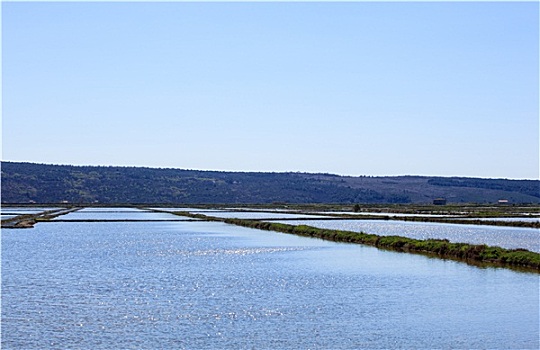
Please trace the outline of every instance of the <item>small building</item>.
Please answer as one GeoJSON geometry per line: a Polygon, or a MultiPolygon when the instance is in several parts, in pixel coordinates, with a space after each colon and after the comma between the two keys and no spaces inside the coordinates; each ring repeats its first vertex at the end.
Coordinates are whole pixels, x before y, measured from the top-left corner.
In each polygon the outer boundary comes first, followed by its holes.
{"type": "Polygon", "coordinates": [[[433,200],[433,205],[445,205],[447,204],[447,200],[444,198],[437,198],[433,200]]]}

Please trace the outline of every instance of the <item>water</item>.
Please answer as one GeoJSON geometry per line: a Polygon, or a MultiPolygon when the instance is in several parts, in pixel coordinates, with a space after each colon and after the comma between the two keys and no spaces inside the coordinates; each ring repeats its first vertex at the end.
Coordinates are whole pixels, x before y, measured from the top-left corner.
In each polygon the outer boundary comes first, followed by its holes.
{"type": "Polygon", "coordinates": [[[159,213],[145,210],[130,208],[86,208],[57,217],[51,220],[142,220],[140,221],[149,220],[188,220],[189,218],[183,216],[179,216],[168,213],[159,213]]]}
{"type": "Polygon", "coordinates": [[[332,212],[326,211],[328,212],[320,212],[318,213],[329,214],[336,214],[359,215],[381,216],[400,217],[420,217],[435,218],[448,217],[452,217],[452,215],[432,214],[413,214],[403,213],[381,212],[332,212]]]}
{"type": "Polygon", "coordinates": [[[393,235],[423,240],[432,238],[437,239],[447,239],[451,242],[478,244],[486,244],[492,246],[497,246],[509,249],[521,248],[536,252],[540,252],[540,230],[532,228],[526,228],[491,226],[436,223],[418,222],[412,222],[377,220],[334,220],[330,221],[318,220],[308,220],[296,221],[283,221],[282,223],[293,225],[307,225],[325,229],[331,229],[358,232],[362,232],[384,236],[388,236],[393,235]]]}
{"type": "MultiPolygon", "coordinates": [[[[264,208],[265,213],[266,212],[296,212],[300,211],[299,209],[283,208],[264,208]]],[[[229,208],[225,208],[225,210],[232,211],[260,211],[263,209],[253,208],[240,207],[234,208],[236,207],[231,207],[229,208]]]]}
{"type": "Polygon", "coordinates": [[[538,275],[497,268],[482,269],[455,262],[402,253],[382,251],[371,247],[343,244],[210,222],[48,222],[27,230],[2,230],[2,349],[238,349],[463,348],[535,349],[539,347],[539,306],[538,275]]]}
{"type": "Polygon", "coordinates": [[[38,214],[46,211],[53,210],[60,210],[61,208],[29,207],[10,207],[2,206],[0,209],[1,219],[4,220],[13,218],[17,216],[23,215],[38,214]]]}
{"type": "Polygon", "coordinates": [[[183,207],[179,207],[175,208],[171,207],[165,208],[157,207],[155,208],[149,208],[152,209],[166,211],[176,211],[195,212],[218,212],[222,210],[216,209],[205,209],[197,208],[183,207]]]}
{"type": "Polygon", "coordinates": [[[59,210],[63,208],[35,207],[9,207],[3,206],[0,208],[0,212],[3,214],[9,214],[9,215],[13,214],[20,215],[37,214],[45,211],[54,210],[59,210]]]}
{"type": "Polygon", "coordinates": [[[475,220],[494,221],[499,221],[520,222],[540,222],[540,218],[536,217],[496,217],[492,218],[463,218],[463,220],[475,220]]]}
{"type": "Polygon", "coordinates": [[[78,210],[79,213],[98,212],[122,212],[120,213],[145,212],[149,210],[147,209],[141,209],[129,207],[90,207],[86,208],[83,208],[78,210]]]}
{"type": "Polygon", "coordinates": [[[279,213],[275,212],[233,212],[222,212],[204,213],[205,215],[214,217],[223,218],[253,219],[284,219],[307,218],[314,218],[312,219],[320,218],[324,218],[328,216],[313,215],[301,214],[279,213]]]}

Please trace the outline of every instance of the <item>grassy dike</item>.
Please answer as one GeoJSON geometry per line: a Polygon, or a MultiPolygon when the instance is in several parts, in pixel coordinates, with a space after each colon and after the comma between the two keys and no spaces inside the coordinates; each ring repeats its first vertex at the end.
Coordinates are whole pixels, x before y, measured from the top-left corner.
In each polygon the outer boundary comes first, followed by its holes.
{"type": "Polygon", "coordinates": [[[347,231],[322,229],[305,225],[293,225],[245,219],[226,219],[210,217],[200,214],[192,214],[184,212],[177,214],[212,221],[218,221],[245,227],[279,232],[339,242],[362,244],[393,251],[421,254],[447,259],[455,260],[474,265],[488,265],[506,267],[540,273],[540,254],[522,249],[506,249],[498,247],[492,247],[485,245],[476,245],[464,243],[452,243],[447,240],[432,239],[420,240],[398,236],[385,236],[347,231]]]}

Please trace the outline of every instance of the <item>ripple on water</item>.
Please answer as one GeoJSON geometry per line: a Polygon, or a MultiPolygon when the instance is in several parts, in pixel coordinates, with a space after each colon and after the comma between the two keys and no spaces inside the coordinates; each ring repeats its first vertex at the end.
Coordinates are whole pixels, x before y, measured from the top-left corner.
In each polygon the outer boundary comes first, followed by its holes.
{"type": "Polygon", "coordinates": [[[540,230],[531,228],[526,228],[472,225],[433,223],[369,220],[338,220],[326,221],[322,220],[296,221],[288,221],[281,222],[292,225],[307,225],[319,228],[361,232],[383,236],[388,236],[393,235],[406,237],[423,240],[428,239],[447,239],[452,242],[460,243],[483,244],[511,249],[523,248],[531,251],[540,252],[540,230]]]}
{"type": "Polygon", "coordinates": [[[538,348],[538,275],[493,268],[482,269],[455,262],[379,250],[369,247],[337,243],[216,223],[199,222],[75,223],[58,222],[41,224],[23,233],[13,230],[2,230],[2,349],[84,348],[89,349],[217,349],[272,349],[431,348],[538,348]]]}

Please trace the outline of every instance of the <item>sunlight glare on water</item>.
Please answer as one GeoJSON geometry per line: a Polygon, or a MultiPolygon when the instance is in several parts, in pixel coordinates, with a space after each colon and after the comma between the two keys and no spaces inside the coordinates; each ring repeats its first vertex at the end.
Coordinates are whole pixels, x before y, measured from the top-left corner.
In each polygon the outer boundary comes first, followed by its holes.
{"type": "Polygon", "coordinates": [[[210,222],[115,222],[89,223],[52,222],[39,224],[32,230],[2,230],[2,349],[51,349],[55,348],[136,349],[176,348],[181,349],[277,349],[428,348],[538,348],[538,275],[497,268],[480,269],[460,263],[401,253],[389,252],[358,245],[343,244],[210,222]]]}
{"type": "Polygon", "coordinates": [[[369,233],[381,236],[400,236],[423,240],[428,239],[447,239],[451,242],[461,243],[484,244],[510,249],[523,248],[531,251],[540,252],[540,230],[532,228],[504,227],[496,226],[449,224],[439,223],[393,221],[375,220],[335,220],[329,221],[317,220],[295,221],[288,220],[281,223],[293,225],[306,225],[320,228],[369,233]]]}

